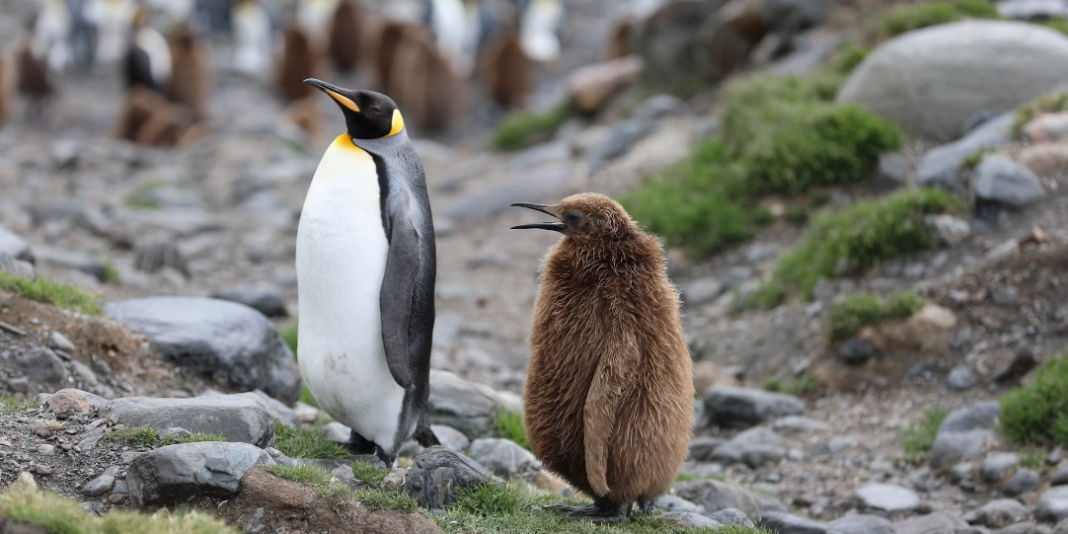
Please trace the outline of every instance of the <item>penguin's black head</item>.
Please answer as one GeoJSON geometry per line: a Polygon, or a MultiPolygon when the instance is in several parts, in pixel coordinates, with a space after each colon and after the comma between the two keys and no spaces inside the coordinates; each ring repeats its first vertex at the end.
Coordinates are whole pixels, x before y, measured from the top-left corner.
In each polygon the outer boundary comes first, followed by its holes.
{"type": "Polygon", "coordinates": [[[313,78],[304,80],[304,82],[321,90],[330,96],[341,108],[346,120],[348,134],[354,139],[373,139],[385,137],[400,132],[404,127],[403,119],[394,101],[387,96],[376,92],[341,88],[313,78]]]}

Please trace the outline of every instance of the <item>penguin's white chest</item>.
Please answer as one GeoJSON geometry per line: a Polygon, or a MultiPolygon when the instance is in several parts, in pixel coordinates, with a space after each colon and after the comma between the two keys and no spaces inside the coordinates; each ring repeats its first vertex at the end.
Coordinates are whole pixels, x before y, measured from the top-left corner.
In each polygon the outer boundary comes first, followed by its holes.
{"type": "Polygon", "coordinates": [[[337,420],[387,450],[392,448],[405,391],[393,379],[386,360],[381,331],[380,293],[388,251],[388,244],[383,230],[377,173],[371,156],[351,143],[347,135],[342,135],[331,145],[320,163],[308,192],[299,224],[296,255],[299,296],[299,364],[304,380],[322,408],[337,420]]]}

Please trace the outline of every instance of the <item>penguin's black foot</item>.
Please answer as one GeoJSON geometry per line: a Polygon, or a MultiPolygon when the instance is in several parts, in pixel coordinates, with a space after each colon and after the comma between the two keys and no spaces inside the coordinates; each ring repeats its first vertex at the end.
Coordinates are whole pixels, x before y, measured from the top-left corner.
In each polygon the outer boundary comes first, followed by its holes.
{"type": "Polygon", "coordinates": [[[629,522],[629,512],[630,504],[626,505],[620,505],[600,503],[594,503],[587,505],[579,506],[561,505],[563,504],[545,506],[545,508],[564,512],[569,520],[574,521],[581,521],[593,523],[624,523],[629,522]]]}
{"type": "Polygon", "coordinates": [[[638,502],[641,511],[646,514],[652,514],[655,510],[654,499],[643,499],[638,502]]]}
{"type": "Polygon", "coordinates": [[[376,455],[378,448],[373,441],[368,440],[353,430],[350,436],[350,441],[344,445],[352,455],[356,456],[363,455],[376,455]]]}

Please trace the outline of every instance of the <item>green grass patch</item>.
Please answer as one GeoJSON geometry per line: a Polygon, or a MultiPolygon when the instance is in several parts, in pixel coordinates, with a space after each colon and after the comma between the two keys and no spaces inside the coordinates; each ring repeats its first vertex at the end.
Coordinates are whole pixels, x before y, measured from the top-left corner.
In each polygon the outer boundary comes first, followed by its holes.
{"type": "Polygon", "coordinates": [[[848,75],[861,63],[865,60],[872,50],[866,47],[860,46],[854,43],[846,43],[839,51],[833,60],[833,70],[837,73],[843,75],[848,75]]]}
{"type": "Polygon", "coordinates": [[[503,410],[497,414],[494,437],[508,439],[530,451],[530,444],[527,438],[525,425],[522,413],[507,410],[503,410]]]}
{"type": "Polygon", "coordinates": [[[171,437],[165,440],[166,444],[174,444],[200,442],[207,442],[211,441],[216,442],[223,442],[227,441],[226,437],[218,434],[198,432],[191,432],[190,435],[184,436],[177,436],[171,437]]]}
{"type": "Polygon", "coordinates": [[[377,487],[389,473],[389,469],[380,469],[366,462],[357,462],[351,465],[354,476],[359,480],[371,486],[377,487]]]}
{"type": "Polygon", "coordinates": [[[817,386],[814,377],[807,373],[805,373],[798,377],[784,380],[777,377],[770,377],[763,382],[762,387],[766,391],[783,393],[798,396],[815,390],[817,386]]]}
{"type": "Polygon", "coordinates": [[[997,151],[997,147],[982,147],[962,160],[961,166],[963,169],[972,170],[976,168],[986,155],[997,151]]]}
{"type": "Polygon", "coordinates": [[[324,488],[329,486],[334,478],[333,475],[321,468],[310,465],[301,464],[293,466],[271,465],[266,468],[273,474],[282,478],[302,484],[309,484],[319,487],[324,488]]]}
{"type": "Polygon", "coordinates": [[[98,297],[74,286],[46,280],[39,278],[34,281],[25,280],[9,273],[0,271],[0,289],[3,289],[16,292],[27,298],[52,304],[58,307],[86,315],[95,316],[103,316],[103,311],[98,302],[98,297]]]}
{"type": "Polygon", "coordinates": [[[692,256],[702,256],[721,247],[751,238],[757,227],[771,221],[770,213],[756,206],[761,194],[800,194],[816,186],[857,182],[876,166],[879,154],[899,148],[905,138],[894,124],[854,105],[833,104],[842,76],[822,74],[807,77],[760,75],[731,85],[726,92],[721,128],[716,136],[699,144],[686,160],[649,179],[620,199],[631,215],[650,231],[664,237],[669,246],[684,246],[692,256]]]}
{"type": "MultiPolygon", "coordinates": [[[[339,512],[346,501],[352,499],[357,500],[372,511],[389,510],[406,513],[417,511],[417,504],[399,489],[390,490],[368,489],[353,490],[341,483],[330,473],[319,467],[308,465],[299,465],[291,467],[275,465],[266,467],[273,475],[302,484],[312,485],[334,511],[339,512]]],[[[375,485],[380,484],[388,470],[378,470],[371,467],[374,471],[383,471],[375,485]]],[[[357,469],[355,463],[353,469],[355,474],[357,469]]],[[[374,477],[379,477],[377,472],[374,477]]]]}
{"type": "Polygon", "coordinates": [[[278,332],[280,336],[290,348],[296,358],[298,352],[298,327],[299,323],[297,318],[293,318],[293,319],[280,326],[278,332]]]}
{"type": "Polygon", "coordinates": [[[563,104],[541,113],[525,112],[518,112],[508,115],[494,130],[492,138],[492,145],[495,149],[505,151],[512,151],[521,149],[541,141],[548,140],[572,115],[572,110],[569,104],[563,104]]]}
{"type": "Polygon", "coordinates": [[[1058,18],[1055,18],[1044,21],[1038,23],[1051,29],[1059,32],[1063,34],[1068,35],[1068,19],[1058,18]]]}
{"type": "Polygon", "coordinates": [[[878,22],[879,33],[881,38],[885,39],[918,29],[968,19],[997,19],[1001,18],[993,4],[984,0],[948,0],[940,1],[921,2],[894,7],[884,12],[878,22]]]}
{"type": "Polygon", "coordinates": [[[20,399],[10,396],[0,396],[0,413],[14,413],[39,408],[39,403],[34,399],[20,399]]]}
{"type": "Polygon", "coordinates": [[[102,279],[102,282],[107,284],[118,283],[120,280],[119,272],[112,259],[108,259],[105,263],[102,279]]]}
{"type": "Polygon", "coordinates": [[[167,445],[211,441],[223,442],[228,440],[223,436],[217,434],[198,432],[192,432],[188,435],[182,436],[174,436],[166,438],[161,438],[157,429],[147,426],[113,430],[109,435],[110,439],[123,442],[131,446],[144,447],[159,447],[167,445]]]}
{"type": "Polygon", "coordinates": [[[1012,441],[1023,444],[1042,445],[1050,444],[1061,445],[1068,445],[1068,353],[1047,361],[1037,370],[1033,382],[1009,392],[1000,398],[1001,410],[1000,420],[1002,433],[1012,441]]]}
{"type": "Polygon", "coordinates": [[[512,534],[534,534],[564,532],[580,534],[625,533],[638,534],[687,533],[748,534],[765,534],[764,530],[749,527],[727,526],[715,530],[707,529],[688,529],[676,526],[653,515],[648,515],[635,511],[628,524],[615,524],[597,525],[581,522],[569,522],[561,513],[540,508],[552,504],[584,504],[581,500],[565,498],[518,482],[502,486],[486,484],[457,490],[457,502],[442,513],[431,516],[441,529],[448,534],[458,534],[470,532],[512,534]]]}
{"type": "Polygon", "coordinates": [[[1018,108],[1015,113],[1014,121],[1011,128],[1014,134],[1020,134],[1025,126],[1034,119],[1043,114],[1068,111],[1068,91],[1055,92],[1041,96],[1018,108]]]}
{"type": "Polygon", "coordinates": [[[162,180],[153,180],[142,184],[135,188],[126,198],[124,205],[129,208],[143,210],[151,210],[158,209],[159,205],[153,197],[153,193],[158,190],[171,184],[162,180]]]}
{"type": "Polygon", "coordinates": [[[373,490],[361,489],[354,492],[354,497],[372,511],[383,510],[389,510],[404,513],[410,513],[415,511],[419,508],[415,501],[406,495],[400,490],[373,490]]]}
{"type": "Polygon", "coordinates": [[[286,426],[276,422],[275,426],[276,440],[275,447],[289,457],[294,458],[344,458],[350,455],[342,445],[329,440],[319,432],[306,430],[299,428],[286,426]]]}
{"type": "Polygon", "coordinates": [[[906,319],[921,309],[925,303],[923,299],[911,292],[900,291],[894,293],[885,301],[874,294],[863,292],[850,294],[841,300],[832,304],[827,316],[825,328],[827,337],[832,341],[839,341],[854,336],[862,327],[897,319],[906,319]]]}
{"type": "Polygon", "coordinates": [[[165,510],[151,515],[134,512],[114,510],[102,516],[88,515],[78,502],[64,498],[54,493],[34,490],[21,485],[16,485],[7,489],[0,497],[0,516],[15,521],[25,522],[42,527],[46,532],[63,534],[238,534],[237,530],[226,525],[224,521],[202,512],[195,511],[169,512],[165,510]]]}
{"type": "Polygon", "coordinates": [[[1037,451],[1025,452],[1020,454],[1020,466],[1040,472],[1048,471],[1049,467],[1046,463],[1047,453],[1041,450],[1037,451]]]}
{"type": "Polygon", "coordinates": [[[902,190],[888,196],[876,199],[859,201],[838,211],[822,211],[816,216],[799,243],[778,260],[768,286],[770,291],[780,292],[799,291],[805,299],[811,298],[813,288],[822,279],[830,279],[845,274],[868,268],[885,259],[931,247],[934,243],[932,236],[922,223],[923,215],[950,211],[962,207],[963,203],[943,190],[929,188],[920,190],[902,190]]]}
{"type": "Polygon", "coordinates": [[[926,458],[933,446],[938,427],[949,413],[942,408],[934,407],[925,411],[922,419],[905,429],[902,433],[901,439],[906,453],[906,460],[912,463],[917,463],[926,458]]]}

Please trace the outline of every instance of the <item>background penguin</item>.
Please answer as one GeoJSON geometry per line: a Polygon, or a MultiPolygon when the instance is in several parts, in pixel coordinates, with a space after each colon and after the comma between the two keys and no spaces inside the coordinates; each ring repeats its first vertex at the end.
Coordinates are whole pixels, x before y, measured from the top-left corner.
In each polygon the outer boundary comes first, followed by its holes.
{"type": "Polygon", "coordinates": [[[96,42],[93,58],[94,62],[106,65],[112,65],[119,62],[123,58],[127,47],[128,31],[137,7],[133,0],[88,0],[84,15],[86,19],[95,28],[96,42]]]}
{"type": "Polygon", "coordinates": [[[522,0],[519,4],[526,3],[525,7],[520,10],[520,35],[523,48],[527,55],[537,62],[550,62],[560,58],[561,48],[557,33],[562,23],[564,15],[564,6],[561,0],[522,0]]]}
{"type": "Polygon", "coordinates": [[[12,73],[9,67],[9,63],[3,52],[0,48],[0,125],[2,125],[9,112],[12,101],[12,91],[13,87],[12,78],[12,73]]]}
{"type": "Polygon", "coordinates": [[[188,107],[196,121],[206,116],[210,87],[210,61],[207,48],[192,30],[191,24],[187,22],[179,25],[172,36],[170,46],[172,70],[167,96],[174,102],[188,107]]]}
{"type": "Polygon", "coordinates": [[[140,86],[161,93],[165,91],[171,77],[171,54],[168,44],[162,35],[148,24],[148,12],[144,6],[138,6],[133,19],[128,46],[124,62],[125,81],[127,89],[140,86]]]}
{"type": "Polygon", "coordinates": [[[376,40],[376,45],[373,56],[373,63],[378,87],[384,91],[389,91],[392,79],[394,60],[398,47],[408,33],[419,30],[416,26],[402,22],[388,21],[380,27],[376,40]]]}
{"type": "Polygon", "coordinates": [[[235,7],[231,16],[234,39],[234,54],[232,64],[233,69],[242,74],[256,78],[261,78],[266,76],[270,68],[273,36],[274,32],[270,16],[265,8],[255,0],[241,0],[235,7]]]}
{"type": "Polygon", "coordinates": [[[16,65],[17,93],[29,102],[27,109],[28,116],[35,118],[42,118],[49,102],[54,96],[56,92],[54,77],[47,64],[47,49],[39,53],[35,50],[33,30],[36,24],[31,20],[21,38],[16,54],[16,65]]]}
{"type": "Polygon", "coordinates": [[[520,38],[514,30],[509,30],[498,35],[491,40],[484,54],[479,70],[488,96],[495,102],[506,107],[522,107],[533,88],[533,73],[534,65],[521,45],[520,38]]]}
{"type": "Polygon", "coordinates": [[[325,38],[328,34],[331,21],[338,5],[340,0],[298,0],[296,8],[296,22],[320,53],[325,52],[327,43],[325,38]]]}
{"type": "Polygon", "coordinates": [[[70,10],[67,0],[45,0],[43,7],[35,22],[33,32],[33,46],[35,54],[39,59],[43,59],[48,68],[54,72],[63,72],[70,60],[70,51],[69,40],[72,21],[70,10]]]}
{"type": "Polygon", "coordinates": [[[281,60],[277,70],[277,85],[279,93],[285,101],[290,102],[309,96],[313,92],[313,88],[303,83],[305,79],[315,77],[318,72],[318,55],[310,37],[296,24],[291,24],[285,29],[283,50],[281,60]]]}
{"type": "Polygon", "coordinates": [[[329,55],[335,67],[343,73],[351,72],[356,66],[362,50],[363,34],[363,16],[362,9],[355,0],[341,0],[338,4],[331,23],[329,38],[329,55]]]}
{"type": "Polygon", "coordinates": [[[436,47],[433,39],[425,29],[417,28],[406,33],[396,49],[390,84],[390,92],[397,95],[397,99],[404,104],[419,127],[428,131],[442,131],[448,129],[463,110],[465,89],[463,81],[453,69],[450,62],[436,47]]]}
{"type": "Polygon", "coordinates": [[[374,453],[391,466],[400,444],[413,435],[423,447],[438,443],[429,427],[426,405],[429,394],[429,363],[434,316],[435,246],[431,214],[422,165],[408,137],[400,111],[389,97],[375,92],[346,90],[314,79],[307,82],[327,93],[342,108],[348,131],[337,137],[327,150],[312,180],[299,221],[296,255],[300,313],[299,334],[303,340],[298,349],[302,377],[322,408],[337,420],[353,428],[351,448],[355,453],[374,453]]]}
{"type": "Polygon", "coordinates": [[[628,18],[622,20],[617,23],[611,35],[608,47],[607,60],[621,59],[634,53],[630,45],[631,37],[634,32],[635,23],[633,19],[628,18]]]}
{"type": "Polygon", "coordinates": [[[571,485],[594,498],[594,503],[586,506],[552,506],[567,512],[570,519],[598,522],[626,522],[634,501],[650,512],[653,498],[669,489],[688,453],[693,417],[692,365],[681,324],[678,293],[668,280],[658,239],[642,232],[620,205],[605,196],[590,193],[571,196],[554,206],[524,203],[512,204],[550,214],[560,222],[522,225],[514,229],[546,229],[563,233],[563,237],[549,252],[544,261],[531,338],[531,354],[524,399],[524,418],[532,450],[548,469],[563,476],[571,485]]]}

